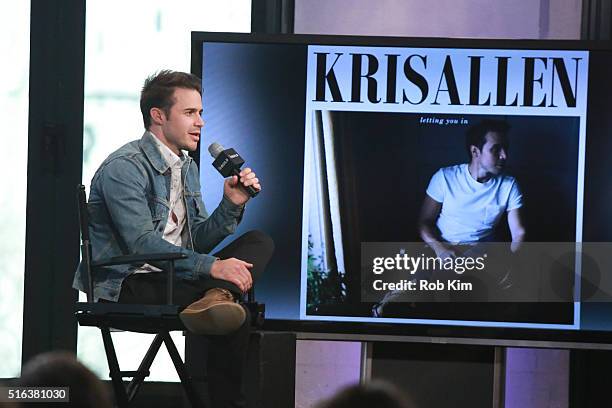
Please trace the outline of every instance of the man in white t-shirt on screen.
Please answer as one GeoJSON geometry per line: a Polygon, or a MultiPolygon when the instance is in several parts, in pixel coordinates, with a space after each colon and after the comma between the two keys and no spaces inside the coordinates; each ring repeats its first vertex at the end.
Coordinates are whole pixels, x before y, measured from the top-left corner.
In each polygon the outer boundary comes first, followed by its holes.
{"type": "Polygon", "coordinates": [[[437,256],[443,259],[457,256],[455,245],[476,243],[486,241],[497,241],[494,230],[505,212],[512,240],[511,249],[514,253],[524,240],[526,231],[521,217],[522,195],[515,178],[504,173],[508,152],[508,124],[498,120],[486,120],[469,128],[466,135],[466,148],[470,159],[469,163],[440,168],[432,177],[426,192],[419,221],[419,232],[421,237],[435,252],[437,256]]]}
{"type": "MultiPolygon", "coordinates": [[[[509,124],[498,120],[485,120],[467,129],[466,146],[470,162],[442,168],[434,173],[427,188],[418,224],[420,236],[435,253],[437,257],[443,260],[460,257],[479,257],[493,249],[501,249],[479,243],[500,241],[495,235],[496,228],[505,212],[512,240],[510,251],[517,252],[526,235],[521,213],[523,198],[515,178],[504,173],[508,152],[508,138],[509,124]]],[[[472,300],[499,299],[499,290],[506,291],[514,285],[505,256],[499,256],[499,250],[494,252],[487,260],[485,273],[462,278],[468,280],[476,278],[487,287],[484,295],[479,291],[474,291],[472,300]]],[[[411,291],[390,291],[373,309],[373,315],[381,317],[399,317],[405,310],[401,305],[393,306],[393,302],[417,302],[430,301],[431,293],[420,293],[419,298],[411,291]]],[[[418,270],[413,279],[434,281],[439,278],[453,279],[459,277],[452,271],[418,270]]],[[[449,294],[437,293],[433,297],[439,301],[449,294]]]]}

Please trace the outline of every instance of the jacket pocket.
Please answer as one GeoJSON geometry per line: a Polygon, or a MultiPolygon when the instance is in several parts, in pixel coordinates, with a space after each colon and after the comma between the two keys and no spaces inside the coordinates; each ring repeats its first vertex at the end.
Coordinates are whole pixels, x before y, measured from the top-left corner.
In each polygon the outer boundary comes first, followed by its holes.
{"type": "Polygon", "coordinates": [[[156,196],[149,198],[149,205],[151,212],[152,220],[155,227],[163,219],[165,218],[169,211],[169,207],[167,201],[164,199],[156,196]]]}
{"type": "Polygon", "coordinates": [[[185,195],[186,203],[191,216],[195,216],[206,217],[206,213],[201,203],[201,192],[187,192],[185,195]]]}

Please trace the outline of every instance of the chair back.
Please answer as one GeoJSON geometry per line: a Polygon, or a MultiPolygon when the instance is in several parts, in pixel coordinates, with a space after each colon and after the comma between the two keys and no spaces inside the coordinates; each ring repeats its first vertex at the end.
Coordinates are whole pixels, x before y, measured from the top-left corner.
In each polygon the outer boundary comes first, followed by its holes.
{"type": "Polygon", "coordinates": [[[89,216],[85,186],[80,183],[77,187],[77,198],[80,230],[81,234],[81,254],[82,258],[81,263],[81,267],[84,268],[87,276],[87,300],[90,304],[94,301],[93,292],[93,280],[91,264],[91,248],[89,232],[89,216]]]}

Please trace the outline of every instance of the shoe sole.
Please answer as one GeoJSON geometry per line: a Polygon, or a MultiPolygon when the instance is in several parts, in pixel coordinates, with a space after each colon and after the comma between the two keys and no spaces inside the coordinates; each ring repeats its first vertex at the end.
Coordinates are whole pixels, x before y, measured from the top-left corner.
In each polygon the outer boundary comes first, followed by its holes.
{"type": "Polygon", "coordinates": [[[195,334],[210,335],[224,335],[232,333],[242,326],[246,318],[246,314],[242,306],[236,303],[226,303],[224,304],[214,305],[208,308],[200,310],[185,310],[179,314],[181,320],[187,329],[195,334]]]}

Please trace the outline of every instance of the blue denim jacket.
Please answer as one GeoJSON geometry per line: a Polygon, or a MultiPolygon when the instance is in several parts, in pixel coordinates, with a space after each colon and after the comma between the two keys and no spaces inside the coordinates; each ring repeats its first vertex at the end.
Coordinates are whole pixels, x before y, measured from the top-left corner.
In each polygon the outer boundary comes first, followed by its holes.
{"type": "MultiPolygon", "coordinates": [[[[210,268],[216,258],[206,254],[227,236],[234,232],[243,212],[244,206],[237,206],[225,197],[209,217],[202,201],[197,166],[189,156],[185,161],[182,170],[188,229],[187,248],[182,248],[165,241],[162,237],[169,213],[169,203],[171,171],[158,149],[151,133],[146,132],[141,139],[128,143],[107,157],[96,172],[91,183],[89,202],[90,223],[89,227],[93,261],[120,255],[162,252],[179,252],[187,255],[186,259],[175,261],[177,278],[196,280],[210,277],[210,268]]],[[[129,265],[118,265],[95,269],[94,274],[94,297],[96,301],[101,298],[117,302],[123,281],[134,268],[129,265]]],[[[85,269],[81,263],[77,269],[73,283],[75,289],[86,291],[87,278],[85,269]]]]}

